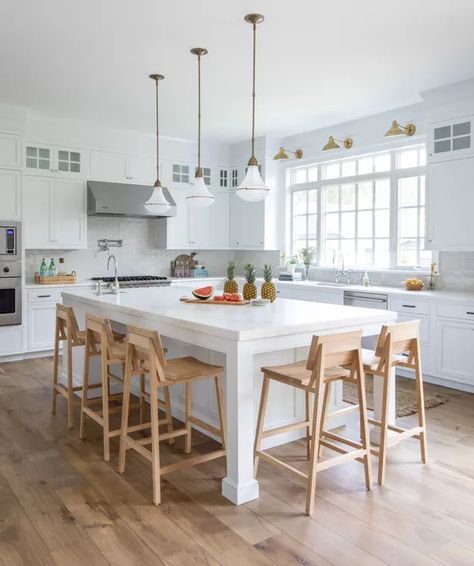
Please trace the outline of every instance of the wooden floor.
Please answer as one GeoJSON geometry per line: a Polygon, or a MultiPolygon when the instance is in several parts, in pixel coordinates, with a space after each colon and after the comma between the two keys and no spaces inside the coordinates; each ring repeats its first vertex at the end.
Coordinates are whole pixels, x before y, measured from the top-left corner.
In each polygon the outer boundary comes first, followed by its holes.
{"type": "MultiPolygon", "coordinates": [[[[299,479],[260,462],[260,499],[236,508],[220,495],[220,482],[224,472],[221,460],[166,476],[163,482],[163,504],[157,508],[151,505],[150,466],[136,454],[129,454],[125,476],[116,473],[117,442],[114,438],[112,462],[104,463],[98,426],[88,423],[88,440],[79,441],[76,429],[70,432],[66,426],[65,400],[58,398],[59,412],[55,417],[50,414],[50,381],[52,366],[50,358],[0,364],[0,564],[9,565],[159,565],[291,565],[334,564],[339,565],[412,564],[474,564],[474,396],[444,389],[451,401],[428,411],[430,464],[420,465],[416,441],[407,441],[390,452],[385,487],[364,491],[362,465],[354,463],[329,469],[318,476],[314,517],[303,516],[305,492],[299,479]]],[[[304,444],[296,442],[274,450],[304,467],[304,444]]],[[[197,451],[209,449],[211,443],[203,436],[196,434],[197,451]]],[[[170,461],[176,458],[177,448],[164,447],[163,452],[170,461]]]]}

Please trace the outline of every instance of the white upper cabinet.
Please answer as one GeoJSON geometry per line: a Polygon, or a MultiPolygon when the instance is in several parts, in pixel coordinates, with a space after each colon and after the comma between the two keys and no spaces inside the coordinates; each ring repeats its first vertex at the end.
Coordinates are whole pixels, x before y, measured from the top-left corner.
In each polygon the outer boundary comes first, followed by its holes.
{"type": "Polygon", "coordinates": [[[474,116],[470,115],[444,121],[433,122],[429,124],[428,133],[428,154],[429,162],[433,163],[443,161],[461,158],[474,155],[474,145],[473,141],[474,127],[474,116]]]}
{"type": "Polygon", "coordinates": [[[474,156],[463,159],[430,163],[427,169],[427,214],[426,237],[426,248],[441,251],[464,251],[474,250],[474,231],[473,227],[474,213],[474,156]]]}
{"type": "Polygon", "coordinates": [[[21,220],[21,171],[15,170],[0,169],[0,217],[4,220],[21,220]]]}
{"type": "Polygon", "coordinates": [[[177,206],[177,216],[165,219],[158,219],[154,226],[156,236],[155,243],[158,247],[169,249],[230,249],[229,239],[230,197],[229,193],[216,193],[214,203],[208,208],[192,208],[186,198],[190,191],[180,188],[171,188],[170,192],[177,206]]]}
{"type": "Polygon", "coordinates": [[[82,178],[86,176],[85,172],[83,152],[79,149],[32,142],[25,142],[25,171],[27,174],[76,178],[82,178]]]}
{"type": "Polygon", "coordinates": [[[235,192],[232,191],[230,201],[230,237],[232,249],[263,249],[265,242],[265,201],[261,201],[253,203],[244,201],[237,196],[235,192]]]}
{"type": "Polygon", "coordinates": [[[24,183],[23,215],[24,225],[24,244],[26,249],[75,249],[87,247],[86,228],[86,214],[85,185],[84,181],[41,177],[26,177],[24,183]]]}
{"type": "Polygon", "coordinates": [[[5,133],[0,133],[0,168],[20,169],[22,165],[21,155],[22,141],[20,135],[5,133]]]}
{"type": "Polygon", "coordinates": [[[136,184],[153,185],[156,179],[156,159],[149,156],[140,156],[97,150],[90,150],[90,179],[103,181],[136,184]]]}

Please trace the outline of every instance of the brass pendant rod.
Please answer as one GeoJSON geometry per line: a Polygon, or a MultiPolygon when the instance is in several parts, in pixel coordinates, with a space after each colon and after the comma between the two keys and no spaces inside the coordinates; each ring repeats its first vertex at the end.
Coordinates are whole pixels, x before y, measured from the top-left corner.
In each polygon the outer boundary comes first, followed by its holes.
{"type": "Polygon", "coordinates": [[[252,98],[252,148],[251,159],[255,161],[255,128],[256,106],[256,24],[257,23],[253,22],[253,75],[252,98]]]}
{"type": "Polygon", "coordinates": [[[201,55],[199,52],[198,57],[198,172],[201,168],[201,55]]]}
{"type": "Polygon", "coordinates": [[[159,132],[159,81],[157,78],[156,83],[156,155],[156,166],[157,176],[156,185],[161,187],[160,176],[160,170],[159,155],[160,151],[159,132]]]}

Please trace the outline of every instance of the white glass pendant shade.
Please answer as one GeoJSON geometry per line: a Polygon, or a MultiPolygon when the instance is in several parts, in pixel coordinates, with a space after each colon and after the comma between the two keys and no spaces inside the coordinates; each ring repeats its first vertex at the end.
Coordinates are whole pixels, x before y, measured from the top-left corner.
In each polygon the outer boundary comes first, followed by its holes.
{"type": "Polygon", "coordinates": [[[171,205],[165,197],[162,190],[162,186],[155,186],[152,194],[145,204],[146,209],[151,212],[164,212],[170,209],[171,205]]]}
{"type": "Polygon", "coordinates": [[[258,165],[249,165],[245,177],[240,185],[236,188],[236,195],[241,199],[248,202],[257,202],[264,199],[268,196],[270,188],[266,186],[260,174],[258,165]]]}
{"type": "Polygon", "coordinates": [[[205,208],[213,204],[214,200],[214,196],[212,194],[208,189],[204,181],[203,177],[199,176],[195,177],[190,194],[186,198],[189,205],[193,208],[205,208]]]}

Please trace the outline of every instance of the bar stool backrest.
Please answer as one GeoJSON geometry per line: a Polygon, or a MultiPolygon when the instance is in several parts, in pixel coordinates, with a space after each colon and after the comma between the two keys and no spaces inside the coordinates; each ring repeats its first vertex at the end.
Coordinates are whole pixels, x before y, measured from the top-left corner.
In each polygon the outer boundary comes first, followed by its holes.
{"type": "Polygon", "coordinates": [[[362,331],[353,331],[351,332],[320,336],[313,336],[312,342],[307,361],[306,368],[312,371],[310,386],[314,386],[318,378],[323,379],[325,370],[339,366],[350,367],[352,372],[360,369],[361,361],[361,347],[362,331]]]}
{"type": "Polygon", "coordinates": [[[379,357],[378,371],[382,373],[385,369],[389,369],[394,365],[400,365],[413,368],[418,354],[419,344],[419,320],[414,320],[408,322],[398,323],[383,326],[379,338],[376,350],[376,356],[379,357]],[[405,356],[406,360],[402,361],[394,356],[405,356]]]}
{"type": "Polygon", "coordinates": [[[91,352],[97,354],[104,348],[104,352],[110,355],[109,348],[114,343],[114,339],[109,319],[95,315],[87,314],[86,317],[86,330],[89,339],[88,342],[91,352]]]}
{"type": "Polygon", "coordinates": [[[165,377],[163,369],[166,365],[166,360],[160,336],[157,331],[151,331],[130,326],[128,328],[128,336],[127,340],[128,344],[127,355],[130,359],[132,366],[139,367],[142,360],[148,363],[150,374],[155,374],[159,381],[165,381],[165,377]]]}
{"type": "Polygon", "coordinates": [[[71,340],[73,346],[82,344],[79,337],[79,329],[76,317],[73,309],[74,308],[60,304],[56,304],[56,317],[59,333],[59,340],[71,340]]]}

